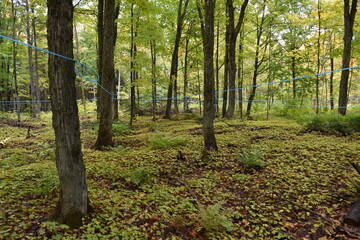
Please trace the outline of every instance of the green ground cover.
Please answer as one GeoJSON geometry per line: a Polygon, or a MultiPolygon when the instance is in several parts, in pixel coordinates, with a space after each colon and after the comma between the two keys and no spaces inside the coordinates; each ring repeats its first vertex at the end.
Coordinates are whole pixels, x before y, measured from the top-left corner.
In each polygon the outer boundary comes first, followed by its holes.
{"type": "Polygon", "coordinates": [[[18,123],[8,117],[0,117],[0,140],[11,137],[0,151],[0,239],[349,239],[349,235],[341,227],[343,218],[350,206],[360,196],[348,178],[360,178],[351,168],[349,162],[359,162],[360,135],[332,135],[322,132],[310,131],[292,120],[277,118],[266,121],[248,121],[216,119],[215,124],[219,151],[211,154],[202,153],[201,125],[199,119],[183,115],[174,120],[159,119],[155,122],[149,117],[137,117],[132,129],[123,122],[117,122],[114,126],[114,138],[116,145],[105,151],[97,151],[92,148],[95,142],[98,124],[91,118],[81,120],[83,149],[90,199],[94,212],[84,220],[84,225],[78,230],[68,230],[67,226],[45,221],[57,203],[58,183],[54,157],[54,138],[49,115],[43,115],[41,121],[30,120],[18,123]],[[30,126],[30,137],[26,138],[30,126]]]}

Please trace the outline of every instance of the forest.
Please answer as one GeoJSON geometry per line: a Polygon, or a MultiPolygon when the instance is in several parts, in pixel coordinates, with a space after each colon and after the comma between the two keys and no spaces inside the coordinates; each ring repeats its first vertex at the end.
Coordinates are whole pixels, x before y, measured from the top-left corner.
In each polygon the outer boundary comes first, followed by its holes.
{"type": "Polygon", "coordinates": [[[96,0],[3,0],[0,6],[0,239],[360,239],[360,164],[359,160],[360,138],[360,73],[358,64],[360,31],[357,0],[96,0]]]}

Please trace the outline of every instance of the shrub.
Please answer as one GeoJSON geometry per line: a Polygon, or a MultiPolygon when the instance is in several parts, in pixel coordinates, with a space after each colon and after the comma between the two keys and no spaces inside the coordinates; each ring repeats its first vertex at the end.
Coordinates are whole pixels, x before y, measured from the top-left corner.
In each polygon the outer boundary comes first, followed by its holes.
{"type": "Polygon", "coordinates": [[[299,119],[299,123],[305,125],[309,130],[314,131],[319,131],[324,133],[333,134],[351,135],[355,132],[360,132],[360,115],[355,115],[341,116],[334,113],[324,114],[309,118],[305,118],[299,119]]]}
{"type": "Polygon", "coordinates": [[[254,149],[246,149],[248,150],[244,150],[242,153],[238,158],[239,161],[244,164],[246,168],[252,169],[259,168],[263,167],[265,164],[265,162],[261,161],[260,160],[261,157],[263,157],[263,153],[261,151],[254,149]]]}
{"type": "Polygon", "coordinates": [[[229,212],[226,211],[222,209],[222,207],[221,203],[216,203],[216,204],[209,206],[203,207],[205,206],[200,206],[199,210],[200,216],[201,217],[199,220],[200,226],[204,228],[209,231],[213,230],[218,231],[224,229],[228,231],[234,230],[233,229],[231,220],[229,220],[230,216],[229,212]]]}
{"type": "Polygon", "coordinates": [[[116,123],[112,125],[112,131],[113,135],[125,135],[130,133],[131,131],[131,126],[121,121],[120,121],[116,122],[116,123]]]}
{"type": "Polygon", "coordinates": [[[186,145],[187,141],[186,139],[177,137],[173,137],[166,135],[158,135],[154,137],[154,138],[150,143],[152,149],[165,149],[174,148],[174,147],[186,145]]]}
{"type": "Polygon", "coordinates": [[[140,185],[145,183],[148,182],[153,174],[153,170],[147,167],[138,167],[140,168],[135,168],[133,169],[125,175],[124,176],[125,180],[135,185],[140,185]]]}

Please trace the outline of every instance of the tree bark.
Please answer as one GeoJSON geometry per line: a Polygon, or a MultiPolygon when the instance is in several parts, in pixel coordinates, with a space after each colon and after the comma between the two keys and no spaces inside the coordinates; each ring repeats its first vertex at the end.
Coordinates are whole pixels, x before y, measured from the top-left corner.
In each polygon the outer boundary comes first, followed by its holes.
{"type": "Polygon", "coordinates": [[[150,43],[151,50],[152,68],[152,106],[153,120],[154,122],[156,118],[157,100],[157,94],[156,89],[157,85],[156,76],[156,42],[155,40],[151,40],[150,43]]]}
{"type": "MultiPolygon", "coordinates": [[[[344,22],[345,26],[344,41],[344,46],[342,64],[342,69],[349,68],[350,64],[351,56],[351,46],[353,35],[353,27],[355,19],[357,3],[357,0],[353,0],[351,8],[350,7],[350,0],[344,0],[344,22]]],[[[349,70],[343,70],[341,74],[338,105],[339,105],[338,112],[341,115],[345,116],[346,114],[348,98],[348,88],[349,70]]]]}
{"type": "Polygon", "coordinates": [[[188,100],[186,96],[188,84],[188,51],[189,51],[188,47],[190,39],[189,37],[186,38],[185,49],[184,67],[184,86],[183,97],[184,95],[183,104],[184,102],[183,110],[185,113],[188,112],[188,100]]]}
{"type": "Polygon", "coordinates": [[[101,108],[100,110],[101,104],[100,93],[101,89],[100,85],[102,84],[102,73],[103,53],[103,49],[104,29],[104,0],[98,0],[98,8],[97,23],[98,43],[98,49],[97,47],[98,53],[98,57],[97,61],[98,73],[100,77],[97,88],[96,96],[97,112],[97,120],[98,118],[99,120],[101,108]]]}
{"type": "Polygon", "coordinates": [[[115,77],[114,66],[114,38],[115,34],[114,30],[115,0],[106,0],[104,7],[104,28],[102,68],[102,80],[101,82],[103,87],[109,91],[108,92],[101,88],[100,95],[100,122],[97,140],[95,146],[96,149],[101,149],[104,147],[113,145],[112,134],[113,108],[113,94],[109,94],[114,92],[114,81],[115,77]]]}
{"type": "Polygon", "coordinates": [[[214,84],[215,86],[214,77],[214,35],[214,11],[216,4],[216,0],[204,0],[203,5],[204,15],[202,12],[199,2],[198,3],[198,10],[201,21],[201,29],[203,41],[204,65],[204,106],[203,123],[204,151],[217,151],[218,149],[215,136],[214,126],[213,122],[214,122],[216,107],[215,109],[214,84]]]}
{"type": "MultiPolygon", "coordinates": [[[[16,106],[17,112],[17,121],[21,122],[21,108],[19,100],[18,82],[17,79],[17,59],[16,61],[17,55],[17,48],[16,50],[17,45],[13,40],[12,44],[13,48],[13,77],[15,85],[16,106]]],[[[11,0],[12,12],[12,38],[15,39],[15,30],[16,14],[15,5],[13,0],[11,0]]]]}
{"type": "MultiPolygon", "coordinates": [[[[52,219],[68,225],[72,228],[76,228],[80,227],[82,223],[81,218],[88,214],[88,196],[85,175],[85,169],[82,157],[78,111],[76,97],[74,61],[73,61],[49,54],[49,72],[51,100],[53,115],[53,127],[55,132],[56,148],[56,164],[60,181],[60,194],[59,201],[52,219]]],[[[48,33],[47,37],[48,41],[49,51],[65,56],[72,59],[73,55],[73,8],[71,0],[47,0],[48,14],[47,25],[48,33]]]]}
{"type": "Polygon", "coordinates": [[[229,20],[228,24],[229,26],[228,31],[229,29],[229,37],[228,50],[227,48],[228,54],[228,65],[229,97],[229,101],[228,108],[225,115],[226,118],[230,118],[234,117],[235,106],[236,100],[236,69],[237,71],[236,64],[236,43],[239,32],[242,25],[245,14],[245,11],[249,0],[245,0],[242,5],[240,15],[238,22],[235,27],[235,8],[233,5],[234,0],[227,0],[228,20],[229,20]]]}
{"type": "Polygon", "coordinates": [[[164,118],[169,119],[171,115],[171,109],[173,94],[173,89],[176,78],[177,80],[178,62],[178,56],[180,43],[184,20],[186,13],[189,0],[185,0],[184,5],[183,7],[183,0],[179,0],[178,13],[177,22],[176,39],[175,37],[174,49],[172,55],[172,59],[170,73],[170,82],[168,88],[167,101],[164,118]]]}

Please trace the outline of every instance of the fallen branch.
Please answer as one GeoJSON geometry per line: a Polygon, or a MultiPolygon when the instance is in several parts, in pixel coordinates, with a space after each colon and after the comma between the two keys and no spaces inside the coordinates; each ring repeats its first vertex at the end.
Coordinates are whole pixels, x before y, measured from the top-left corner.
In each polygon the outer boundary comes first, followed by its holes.
{"type": "Polygon", "coordinates": [[[10,137],[7,138],[0,142],[0,149],[4,147],[5,142],[9,140],[10,139],[12,138],[10,137]]]}
{"type": "Polygon", "coordinates": [[[169,177],[169,178],[173,179],[184,185],[187,189],[191,196],[197,200],[199,204],[200,199],[199,201],[199,199],[195,193],[189,185],[185,180],[182,180],[176,177],[170,176],[169,177]]]}

